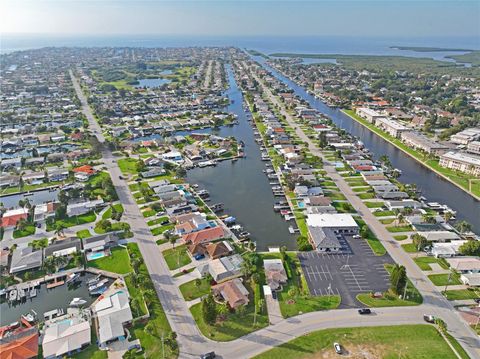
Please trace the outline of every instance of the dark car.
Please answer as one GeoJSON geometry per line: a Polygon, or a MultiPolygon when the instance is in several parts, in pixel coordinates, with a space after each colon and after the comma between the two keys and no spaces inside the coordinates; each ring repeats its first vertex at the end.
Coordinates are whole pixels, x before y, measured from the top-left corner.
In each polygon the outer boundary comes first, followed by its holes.
{"type": "Polygon", "coordinates": [[[200,359],[212,359],[216,357],[216,356],[215,352],[211,352],[203,354],[200,357],[200,359]]]}
{"type": "Polygon", "coordinates": [[[480,298],[476,298],[474,299],[475,303],[480,303],[480,298]]]}
{"type": "Polygon", "coordinates": [[[198,254],[193,257],[197,260],[200,260],[205,258],[205,255],[203,254],[198,254]]]}
{"type": "Polygon", "coordinates": [[[359,309],[358,312],[360,315],[371,314],[371,310],[368,308],[361,308],[363,309],[359,309]]]}
{"type": "Polygon", "coordinates": [[[124,177],[120,175],[119,178],[119,179],[123,180],[124,178],[124,177]]]}
{"type": "Polygon", "coordinates": [[[276,300],[277,299],[277,295],[275,291],[272,291],[272,298],[276,300]]]}
{"type": "Polygon", "coordinates": [[[140,178],[136,178],[135,181],[137,182],[141,182],[142,180],[142,178],[138,177],[140,178]]]}

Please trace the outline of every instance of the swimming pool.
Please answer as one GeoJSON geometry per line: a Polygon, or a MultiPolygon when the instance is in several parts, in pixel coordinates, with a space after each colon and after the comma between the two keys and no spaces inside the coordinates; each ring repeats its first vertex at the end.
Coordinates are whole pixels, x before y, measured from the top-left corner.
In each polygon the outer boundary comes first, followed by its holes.
{"type": "Polygon", "coordinates": [[[87,260],[95,260],[101,258],[102,258],[106,255],[105,254],[102,250],[102,252],[95,252],[87,254],[87,260]]]}
{"type": "Polygon", "coordinates": [[[297,202],[298,207],[302,209],[304,209],[306,206],[304,202],[302,201],[298,201],[300,202],[297,202]]]}

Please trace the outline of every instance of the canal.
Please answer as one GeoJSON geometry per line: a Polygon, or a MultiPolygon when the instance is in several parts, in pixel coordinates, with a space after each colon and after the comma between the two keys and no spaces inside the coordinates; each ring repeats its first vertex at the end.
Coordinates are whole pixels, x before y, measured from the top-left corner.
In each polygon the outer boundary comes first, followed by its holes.
{"type": "Polygon", "coordinates": [[[273,212],[273,206],[276,201],[266,175],[261,171],[265,169],[265,162],[261,162],[261,155],[259,147],[255,141],[252,127],[248,121],[246,112],[243,107],[243,99],[241,91],[237,86],[231,66],[227,64],[229,87],[226,93],[231,101],[230,105],[226,109],[238,116],[238,125],[230,127],[223,127],[217,132],[212,132],[224,137],[233,136],[245,143],[245,153],[246,157],[235,162],[227,161],[219,162],[216,167],[196,168],[188,171],[187,178],[189,183],[195,183],[210,192],[211,203],[224,203],[225,213],[237,218],[237,222],[243,226],[245,230],[251,233],[251,239],[257,243],[257,250],[262,251],[267,250],[269,246],[285,246],[289,249],[296,249],[295,236],[289,233],[288,228],[290,224],[295,226],[294,222],[287,222],[277,213],[273,212]]]}
{"type": "Polygon", "coordinates": [[[390,158],[391,162],[394,167],[402,170],[402,174],[399,179],[404,183],[415,183],[417,187],[421,192],[422,196],[426,197],[429,202],[438,202],[447,205],[457,211],[456,220],[465,220],[472,224],[473,229],[476,233],[480,233],[480,202],[437,174],[423,166],[400,150],[379,136],[375,134],[342,112],[338,109],[330,107],[318,99],[306,92],[304,88],[298,85],[268,65],[262,57],[253,56],[254,59],[267,69],[278,79],[287,85],[300,97],[308,102],[311,107],[330,117],[337,126],[344,129],[351,134],[359,138],[371,152],[374,158],[378,160],[382,155],[386,155],[390,158]]]}
{"type": "Polygon", "coordinates": [[[3,326],[20,320],[21,315],[27,314],[33,309],[38,315],[40,319],[43,319],[43,313],[52,310],[61,308],[66,312],[70,302],[75,298],[81,298],[87,302],[83,307],[88,307],[97,298],[90,296],[86,282],[95,276],[91,274],[85,274],[82,278],[81,282],[76,286],[69,286],[65,284],[61,286],[51,289],[46,289],[46,284],[42,284],[38,290],[36,297],[17,304],[11,304],[5,301],[0,304],[0,325],[3,326]]]}

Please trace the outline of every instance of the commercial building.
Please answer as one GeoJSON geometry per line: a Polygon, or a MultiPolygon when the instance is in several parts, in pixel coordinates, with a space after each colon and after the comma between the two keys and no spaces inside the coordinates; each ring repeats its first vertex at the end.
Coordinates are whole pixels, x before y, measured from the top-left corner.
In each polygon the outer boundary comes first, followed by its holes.
{"type": "Polygon", "coordinates": [[[476,176],[480,176],[480,156],[476,156],[468,153],[462,152],[455,152],[451,151],[444,154],[440,157],[439,165],[446,168],[453,169],[459,171],[476,176]]]}
{"type": "Polygon", "coordinates": [[[365,108],[361,107],[363,108],[357,108],[356,111],[357,115],[358,115],[364,119],[371,123],[374,123],[377,119],[382,118],[386,117],[385,116],[369,108],[365,108]]]}
{"type": "Polygon", "coordinates": [[[348,234],[352,235],[357,234],[359,229],[357,224],[350,214],[315,213],[310,215],[309,213],[306,221],[308,230],[309,239],[313,247],[317,250],[323,252],[337,252],[341,250],[342,246],[339,240],[343,234],[348,234]]]}
{"type": "Polygon", "coordinates": [[[394,120],[393,120],[386,118],[379,118],[375,120],[375,125],[383,130],[392,136],[398,138],[400,137],[402,133],[412,131],[411,129],[394,120]]]}
{"type": "Polygon", "coordinates": [[[471,142],[480,139],[480,128],[469,128],[455,134],[451,136],[450,141],[456,144],[462,145],[466,145],[471,142]]]}
{"type": "Polygon", "coordinates": [[[441,155],[450,149],[446,146],[436,142],[430,139],[424,135],[417,132],[409,131],[411,132],[402,132],[401,137],[402,141],[409,146],[415,149],[423,151],[429,154],[437,155],[437,156],[441,155]]]}

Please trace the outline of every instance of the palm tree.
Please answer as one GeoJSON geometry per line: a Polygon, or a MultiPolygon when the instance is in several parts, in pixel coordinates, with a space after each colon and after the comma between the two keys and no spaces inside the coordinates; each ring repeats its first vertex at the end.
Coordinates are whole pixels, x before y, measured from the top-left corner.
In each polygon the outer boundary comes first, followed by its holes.
{"type": "Polygon", "coordinates": [[[449,222],[453,217],[453,213],[449,211],[445,211],[443,215],[445,222],[449,222]]]}
{"type": "Polygon", "coordinates": [[[64,230],[67,228],[63,222],[58,222],[55,227],[55,232],[53,233],[59,237],[61,233],[64,237],[64,230]]]}
{"type": "Polygon", "coordinates": [[[398,213],[397,218],[397,227],[404,222],[404,215],[402,213],[398,213]]]}
{"type": "Polygon", "coordinates": [[[462,220],[454,225],[455,228],[461,233],[465,233],[471,231],[472,226],[471,225],[471,224],[464,220],[462,220]]]}
{"type": "Polygon", "coordinates": [[[229,311],[227,303],[223,303],[217,306],[217,313],[222,316],[223,316],[227,315],[229,311]]]}

